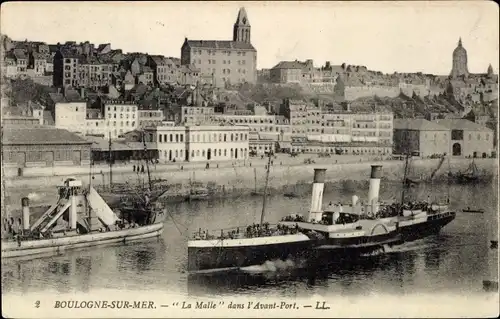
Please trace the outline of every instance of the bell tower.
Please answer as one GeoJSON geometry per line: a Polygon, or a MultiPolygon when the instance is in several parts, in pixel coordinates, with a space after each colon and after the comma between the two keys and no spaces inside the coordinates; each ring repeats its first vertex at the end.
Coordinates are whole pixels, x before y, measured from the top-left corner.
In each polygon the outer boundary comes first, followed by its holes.
{"type": "Polygon", "coordinates": [[[237,19],[234,25],[233,30],[233,41],[240,42],[251,43],[250,39],[251,33],[251,28],[247,15],[246,11],[244,7],[241,7],[238,13],[237,19]]]}

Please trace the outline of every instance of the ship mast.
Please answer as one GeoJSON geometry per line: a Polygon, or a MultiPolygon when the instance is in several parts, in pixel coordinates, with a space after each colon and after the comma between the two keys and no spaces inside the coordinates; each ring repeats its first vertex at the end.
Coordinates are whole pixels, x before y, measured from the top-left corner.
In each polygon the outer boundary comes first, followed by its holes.
{"type": "Polygon", "coordinates": [[[112,147],[111,136],[111,132],[109,132],[109,160],[110,176],[109,180],[110,190],[112,187],[113,182],[112,173],[112,166],[113,162],[112,153],[112,147]]]}
{"type": "Polygon", "coordinates": [[[449,155],[445,153],[445,156],[447,156],[448,171],[447,176],[447,204],[450,204],[450,157],[449,155]]]}
{"type": "MultiPolygon", "coordinates": [[[[1,213],[2,223],[4,222],[4,218],[8,217],[7,206],[6,199],[5,201],[6,195],[6,190],[4,166],[3,167],[4,159],[4,153],[3,148],[2,146],[1,153],[1,162],[2,166],[0,167],[1,171],[1,177],[2,181],[1,188],[1,204],[2,202],[1,213]]],[[[1,128],[1,139],[3,142],[3,125],[1,128]]]]}
{"type": "Polygon", "coordinates": [[[144,148],[145,158],[147,171],[148,177],[149,190],[152,191],[152,183],[150,173],[149,164],[149,160],[148,151],[146,143],[144,130],[142,130],[142,137],[144,148]]]}
{"type": "Polygon", "coordinates": [[[405,189],[407,182],[407,177],[409,158],[409,152],[407,152],[405,160],[404,172],[402,190],[401,200],[401,204],[404,204],[405,194],[405,189]]]}
{"type": "Polygon", "coordinates": [[[271,161],[271,160],[273,154],[271,150],[269,153],[269,157],[267,167],[266,175],[266,179],[263,197],[263,204],[261,216],[261,222],[260,220],[261,227],[264,222],[265,213],[267,197],[267,193],[269,177],[271,161]]]}

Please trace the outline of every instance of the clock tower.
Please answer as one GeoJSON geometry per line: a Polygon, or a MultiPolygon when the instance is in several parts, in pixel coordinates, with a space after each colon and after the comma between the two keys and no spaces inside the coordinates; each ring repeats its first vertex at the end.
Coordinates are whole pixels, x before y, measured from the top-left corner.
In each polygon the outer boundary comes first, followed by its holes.
{"type": "Polygon", "coordinates": [[[251,43],[250,39],[251,27],[246,13],[245,8],[241,7],[238,13],[237,19],[234,25],[233,30],[233,41],[240,42],[251,43]]]}

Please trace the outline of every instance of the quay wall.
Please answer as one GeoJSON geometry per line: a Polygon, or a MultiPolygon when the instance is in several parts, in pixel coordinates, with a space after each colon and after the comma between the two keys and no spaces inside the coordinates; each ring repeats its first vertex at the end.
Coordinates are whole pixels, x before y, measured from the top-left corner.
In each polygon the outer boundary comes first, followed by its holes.
{"type": "MultiPolygon", "coordinates": [[[[326,168],[326,182],[332,183],[349,180],[354,181],[368,181],[370,173],[370,165],[378,164],[383,166],[383,179],[390,181],[400,181],[403,175],[404,161],[397,160],[385,161],[368,160],[359,162],[341,163],[336,164],[330,160],[323,163],[288,165],[283,164],[277,159],[271,167],[269,177],[269,189],[286,191],[289,186],[312,183],[314,168],[326,168]]],[[[213,183],[220,188],[224,187],[224,196],[248,194],[256,189],[261,192],[265,187],[266,160],[259,162],[255,161],[252,166],[246,165],[214,168],[209,169],[194,167],[181,169],[174,167],[165,170],[152,168],[151,172],[152,178],[166,179],[170,184],[182,184],[186,189],[192,180],[204,184],[213,183]]],[[[5,181],[7,191],[6,201],[9,206],[18,207],[22,197],[31,194],[35,195],[31,202],[36,205],[53,203],[56,193],[55,185],[59,185],[66,179],[72,175],[66,176],[49,176],[29,178],[10,178],[5,181]]],[[[421,159],[412,161],[412,176],[429,176],[438,165],[439,159],[421,159]]],[[[129,167],[127,172],[113,172],[113,183],[123,183],[127,182],[131,184],[147,183],[147,174],[132,173],[129,167]]],[[[478,159],[474,161],[479,169],[494,178],[498,178],[498,159],[478,159]]],[[[449,166],[451,171],[466,170],[471,161],[467,159],[450,159],[449,166]]],[[[92,181],[93,185],[107,185],[109,181],[109,174],[104,173],[95,175],[92,181]]],[[[448,173],[448,163],[444,163],[436,175],[436,180],[448,173]]],[[[86,185],[89,180],[89,174],[87,170],[86,175],[79,176],[86,185]]]]}

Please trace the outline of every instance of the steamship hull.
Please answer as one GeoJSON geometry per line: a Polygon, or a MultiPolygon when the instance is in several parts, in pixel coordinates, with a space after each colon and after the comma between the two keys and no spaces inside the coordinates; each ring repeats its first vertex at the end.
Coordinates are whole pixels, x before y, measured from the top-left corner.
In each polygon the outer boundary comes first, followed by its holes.
{"type": "Polygon", "coordinates": [[[12,241],[2,241],[1,255],[2,259],[7,258],[31,256],[34,257],[55,254],[60,254],[67,250],[119,243],[121,242],[125,243],[133,241],[146,239],[161,236],[163,229],[163,223],[156,224],[122,230],[103,232],[94,232],[87,234],[61,237],[57,238],[30,240],[25,240],[20,242],[12,241]]]}
{"type": "Polygon", "coordinates": [[[399,229],[401,236],[402,241],[407,242],[413,241],[434,235],[437,235],[441,230],[444,227],[454,220],[456,216],[455,212],[450,211],[450,212],[441,213],[436,215],[429,215],[421,220],[409,221],[400,221],[399,224],[400,225],[399,229]]]}
{"type": "Polygon", "coordinates": [[[234,239],[193,240],[188,242],[188,271],[191,273],[197,273],[239,269],[250,266],[261,265],[268,261],[282,260],[282,261],[307,258],[316,242],[303,234],[300,233],[296,234],[250,238],[234,239]]]}

